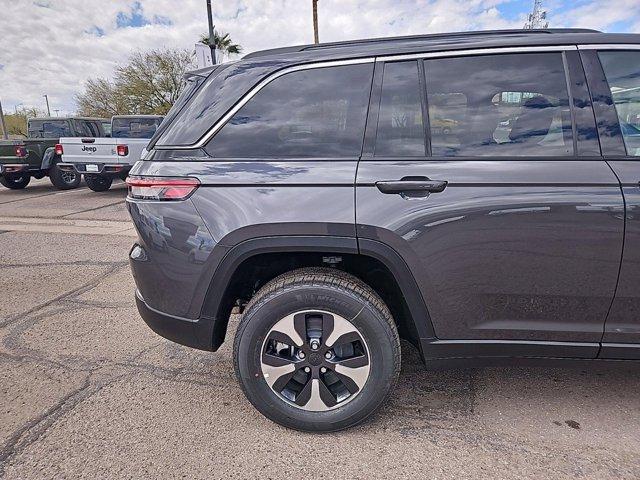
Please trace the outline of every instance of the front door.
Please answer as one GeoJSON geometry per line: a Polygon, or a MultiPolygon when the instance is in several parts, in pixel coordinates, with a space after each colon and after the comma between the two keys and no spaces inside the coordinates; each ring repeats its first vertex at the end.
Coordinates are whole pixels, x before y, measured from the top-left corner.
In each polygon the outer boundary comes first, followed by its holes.
{"type": "Polygon", "coordinates": [[[631,50],[632,46],[627,46],[625,50],[607,49],[603,47],[599,52],[588,49],[581,51],[589,76],[589,83],[595,98],[600,100],[595,106],[601,133],[603,152],[607,161],[620,180],[626,204],[626,223],[624,249],[617,292],[605,325],[601,356],[605,358],[640,358],[640,348],[628,348],[630,343],[640,344],[640,156],[640,50],[631,50]]]}
{"type": "Polygon", "coordinates": [[[356,191],[357,236],[387,243],[403,256],[421,289],[437,339],[431,342],[470,340],[501,345],[524,343],[549,348],[555,342],[569,342],[563,356],[596,357],[607,313],[614,295],[622,251],[624,205],[617,178],[601,157],[592,112],[577,51],[512,52],[445,57],[378,63],[368,129],[376,121],[377,135],[367,135],[368,144],[358,168],[356,191]],[[577,107],[570,109],[570,97],[577,107]]]}

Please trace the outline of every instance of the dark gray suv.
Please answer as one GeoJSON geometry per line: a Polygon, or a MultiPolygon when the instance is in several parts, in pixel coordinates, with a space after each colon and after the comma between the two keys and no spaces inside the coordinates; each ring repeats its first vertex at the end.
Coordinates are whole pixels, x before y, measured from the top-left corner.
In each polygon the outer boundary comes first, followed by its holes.
{"type": "Polygon", "coordinates": [[[130,171],[128,207],[140,237],[130,253],[139,311],[150,327],[162,336],[191,347],[214,351],[224,342],[231,311],[243,312],[234,342],[235,370],[247,398],[267,417],[287,427],[311,431],[333,431],[359,423],[373,413],[391,393],[401,367],[400,337],[416,346],[429,367],[586,360],[639,360],[640,352],[640,35],[606,34],[584,30],[543,30],[459,33],[370,40],[285,48],[254,53],[237,62],[188,74],[186,90],[151,141],[148,155],[130,171]]]}

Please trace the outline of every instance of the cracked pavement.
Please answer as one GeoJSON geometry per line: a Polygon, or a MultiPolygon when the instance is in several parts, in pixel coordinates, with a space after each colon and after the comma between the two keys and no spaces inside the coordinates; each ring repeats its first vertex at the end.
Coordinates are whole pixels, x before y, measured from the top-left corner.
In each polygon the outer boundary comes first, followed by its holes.
{"type": "MultiPolygon", "coordinates": [[[[266,420],[245,400],[233,374],[230,340],[216,353],[201,352],[177,345],[156,336],[137,315],[127,257],[133,238],[126,229],[125,188],[121,183],[102,195],[84,188],[67,192],[56,192],[46,180],[34,181],[25,191],[0,190],[0,451],[0,479],[57,478],[391,478],[583,478],[640,478],[640,376],[637,368],[599,369],[490,368],[478,370],[425,371],[412,347],[403,344],[403,369],[398,387],[389,404],[371,421],[345,432],[322,435],[304,434],[284,429],[266,420]],[[81,231],[61,229],[75,220],[91,221],[74,223],[81,231]],[[41,226],[34,230],[14,227],[25,224],[41,226]]],[[[238,321],[232,319],[228,341],[238,321]]]]}

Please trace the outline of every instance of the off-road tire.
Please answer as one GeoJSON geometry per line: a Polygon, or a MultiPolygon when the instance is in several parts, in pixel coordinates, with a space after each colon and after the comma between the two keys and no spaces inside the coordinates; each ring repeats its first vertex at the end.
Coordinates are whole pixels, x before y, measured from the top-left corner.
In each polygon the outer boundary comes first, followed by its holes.
{"type": "Polygon", "coordinates": [[[248,400],[266,417],[283,426],[297,430],[313,432],[328,432],[341,430],[358,424],[374,414],[391,395],[401,369],[401,354],[398,332],[390,311],[380,297],[366,284],[354,276],[338,270],[326,268],[303,268],[286,273],[270,281],[259,290],[247,305],[236,333],[234,344],[234,365],[237,378],[248,400]],[[275,323],[283,317],[300,310],[312,310],[326,311],[348,319],[365,341],[368,349],[370,361],[370,373],[364,385],[353,400],[327,411],[309,411],[297,408],[284,400],[268,385],[262,373],[261,358],[265,338],[275,323]]]}
{"type": "Polygon", "coordinates": [[[112,184],[113,179],[109,177],[98,175],[85,175],[85,183],[87,184],[88,188],[95,192],[101,192],[109,190],[112,184]]]}
{"type": "Polygon", "coordinates": [[[81,174],[74,172],[64,172],[58,168],[57,164],[53,164],[50,168],[48,174],[51,182],[56,188],[60,190],[64,190],[75,189],[80,185],[81,181],[81,174]],[[70,180],[71,176],[73,176],[73,180],[70,180]]]}
{"type": "Polygon", "coordinates": [[[7,188],[16,190],[25,188],[29,184],[31,177],[29,173],[20,173],[18,174],[11,174],[3,176],[0,176],[0,184],[7,188]]]}

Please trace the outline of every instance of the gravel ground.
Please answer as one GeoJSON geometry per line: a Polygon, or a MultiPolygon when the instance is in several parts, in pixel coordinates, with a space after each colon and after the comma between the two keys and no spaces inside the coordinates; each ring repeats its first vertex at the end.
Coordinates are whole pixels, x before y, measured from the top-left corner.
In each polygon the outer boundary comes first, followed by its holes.
{"type": "Polygon", "coordinates": [[[138,317],[133,298],[134,285],[128,269],[127,254],[133,239],[124,205],[125,189],[121,183],[102,195],[83,189],[57,193],[45,178],[18,192],[0,189],[0,477],[8,479],[57,478],[351,478],[449,478],[456,479],[535,478],[574,478],[615,479],[640,477],[640,377],[637,370],[501,368],[426,372],[412,347],[403,344],[403,367],[400,383],[391,401],[371,422],[344,432],[324,435],[303,434],[285,429],[266,420],[245,400],[234,378],[229,341],[216,353],[201,352],[177,345],[156,336],[138,317]]]}

